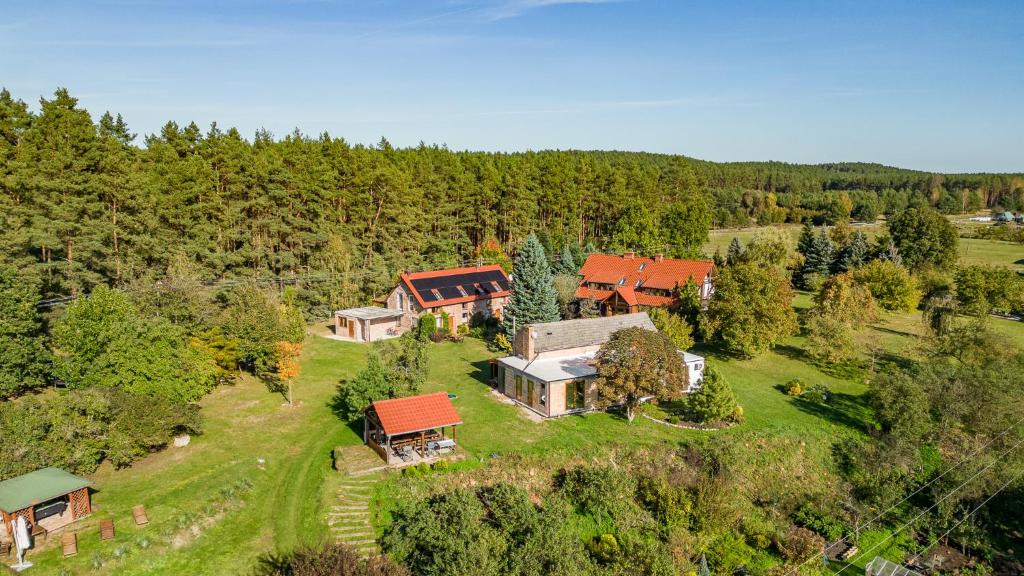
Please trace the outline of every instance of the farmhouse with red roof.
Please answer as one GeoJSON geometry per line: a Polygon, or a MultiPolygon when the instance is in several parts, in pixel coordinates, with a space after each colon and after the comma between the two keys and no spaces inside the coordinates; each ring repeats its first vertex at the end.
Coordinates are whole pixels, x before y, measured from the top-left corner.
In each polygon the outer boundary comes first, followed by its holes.
{"type": "Polygon", "coordinates": [[[669,307],[678,304],[678,290],[688,282],[693,282],[699,289],[702,303],[706,303],[713,293],[712,274],[715,264],[709,260],[687,260],[666,258],[660,253],[653,258],[639,257],[634,253],[628,252],[622,255],[594,254],[589,256],[580,271],[582,278],[576,293],[576,299],[591,299],[599,302],[602,315],[633,313],[652,307],[669,307]]]}
{"type": "Polygon", "coordinates": [[[509,277],[499,265],[487,265],[421,272],[403,273],[394,289],[388,294],[385,307],[369,307],[340,310],[335,313],[335,331],[338,336],[359,341],[373,341],[401,334],[416,325],[421,315],[432,312],[438,328],[454,334],[460,324],[468,324],[477,312],[484,317],[501,317],[502,309],[510,294],[509,277]]]}

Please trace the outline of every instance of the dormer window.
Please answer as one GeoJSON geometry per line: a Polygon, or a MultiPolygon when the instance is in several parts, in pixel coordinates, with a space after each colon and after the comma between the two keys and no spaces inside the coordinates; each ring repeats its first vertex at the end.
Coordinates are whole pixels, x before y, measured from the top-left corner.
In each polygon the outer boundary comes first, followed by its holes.
{"type": "Polygon", "coordinates": [[[625,277],[624,277],[619,280],[618,285],[625,285],[626,279],[625,277]]]}
{"type": "Polygon", "coordinates": [[[431,292],[435,299],[440,300],[441,296],[440,292],[436,289],[432,289],[431,292]]]}
{"type": "Polygon", "coordinates": [[[461,296],[465,297],[468,296],[468,295],[465,289],[460,285],[461,286],[457,286],[457,289],[461,295],[461,296]]]}
{"type": "Polygon", "coordinates": [[[647,264],[648,263],[644,263],[640,264],[638,271],[640,271],[642,272],[645,268],[647,264]]]}
{"type": "Polygon", "coordinates": [[[635,284],[635,288],[639,288],[642,282],[642,279],[638,279],[635,284]]]}
{"type": "Polygon", "coordinates": [[[495,291],[501,291],[501,289],[497,282],[495,281],[491,281],[491,284],[495,291]]]}

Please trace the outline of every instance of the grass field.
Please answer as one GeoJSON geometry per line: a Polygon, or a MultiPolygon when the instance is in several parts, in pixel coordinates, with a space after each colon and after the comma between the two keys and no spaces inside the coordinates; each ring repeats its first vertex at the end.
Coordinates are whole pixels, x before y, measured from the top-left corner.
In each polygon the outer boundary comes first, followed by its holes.
{"type": "MultiPolygon", "coordinates": [[[[206,430],[185,448],[164,450],[123,471],[103,468],[95,474],[94,514],[73,528],[79,533],[79,555],[61,560],[56,540],[29,554],[39,573],[100,574],[246,574],[260,555],[325,538],[328,533],[324,511],[341,476],[331,470],[331,451],[335,446],[360,445],[361,427],[351,427],[338,420],[328,405],[339,381],[355,374],[365,362],[366,347],[310,335],[302,357],[302,373],[295,387],[296,408],[285,407],[280,395],[269,392],[262,383],[246,376],[202,400],[206,430]],[[99,543],[98,522],[107,516],[115,519],[118,536],[111,542],[99,543]],[[131,506],[145,503],[152,523],[139,529],[131,521],[131,506]]],[[[866,374],[863,366],[823,369],[804,357],[802,338],[793,337],[771,352],[751,360],[730,359],[707,347],[703,351],[731,384],[745,410],[746,422],[732,429],[710,432],[675,429],[639,418],[631,426],[618,414],[598,413],[537,422],[492,395],[484,380],[491,354],[479,340],[430,345],[427,391],[443,390],[457,394],[455,404],[465,422],[457,435],[470,467],[495,454],[570,451],[584,454],[614,445],[672,444],[709,435],[742,435],[804,441],[810,451],[823,454],[839,436],[860,433],[869,414],[862,400],[866,374]],[[823,407],[790,398],[777,388],[795,376],[810,384],[824,384],[833,392],[835,401],[823,407]]],[[[886,316],[863,337],[887,350],[886,362],[916,354],[916,337],[924,330],[918,313],[886,316]]],[[[984,241],[965,241],[964,260],[1011,264],[1024,256],[1021,246],[984,241]]],[[[991,326],[1024,345],[1024,324],[992,319],[991,326]]],[[[802,293],[795,304],[805,308],[810,298],[802,293]]]]}
{"type": "MultiPolygon", "coordinates": [[[[983,264],[1007,266],[1020,271],[1024,271],[1024,244],[972,238],[959,238],[959,259],[962,264],[983,264]]],[[[755,227],[749,228],[712,230],[709,234],[709,240],[704,244],[703,251],[706,256],[711,257],[719,250],[724,256],[733,237],[738,238],[742,244],[748,243],[756,234],[759,229],[755,227]]],[[[790,235],[794,248],[802,226],[793,223],[776,226],[790,235]]],[[[879,223],[867,225],[857,226],[856,229],[862,230],[871,238],[884,231],[884,226],[879,223]]],[[[957,222],[957,227],[977,227],[978,223],[965,223],[957,222]]]]}

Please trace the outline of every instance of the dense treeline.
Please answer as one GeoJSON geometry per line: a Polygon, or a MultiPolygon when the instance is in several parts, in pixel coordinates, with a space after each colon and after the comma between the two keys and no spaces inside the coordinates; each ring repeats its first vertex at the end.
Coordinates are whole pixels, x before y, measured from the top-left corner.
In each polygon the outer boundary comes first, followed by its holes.
{"type": "Polygon", "coordinates": [[[793,165],[773,162],[716,164],[679,156],[634,153],[561,151],[502,154],[451,151],[435,145],[396,150],[384,139],[375,147],[358,146],[325,134],[313,138],[296,132],[279,139],[261,131],[250,141],[233,129],[167,123],[160,132],[138,140],[120,116],[105,114],[96,121],[64,89],[41,101],[38,113],[6,91],[0,92],[0,250],[4,260],[38,279],[45,297],[86,292],[98,284],[152,283],[185,254],[204,282],[235,278],[312,277],[337,281],[312,283],[305,292],[307,310],[363,302],[387,289],[400,270],[457,264],[477,257],[477,248],[493,237],[511,253],[535,231],[553,254],[568,244],[685,254],[698,250],[706,227],[805,220],[870,219],[911,206],[930,204],[947,213],[996,206],[1012,209],[1024,208],[1024,175],[938,175],[867,164],[793,165]]]}

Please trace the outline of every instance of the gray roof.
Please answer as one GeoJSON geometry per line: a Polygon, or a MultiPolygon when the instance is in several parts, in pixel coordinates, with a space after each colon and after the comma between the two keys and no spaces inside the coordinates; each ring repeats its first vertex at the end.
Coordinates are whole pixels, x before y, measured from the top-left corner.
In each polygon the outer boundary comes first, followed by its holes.
{"type": "Polygon", "coordinates": [[[581,319],[535,324],[523,328],[534,331],[534,353],[540,353],[582,347],[599,346],[607,342],[613,332],[627,328],[638,327],[653,331],[657,330],[646,312],[587,319],[581,319]]]}
{"type": "Polygon", "coordinates": [[[399,317],[403,315],[403,311],[378,307],[362,307],[360,308],[353,308],[336,311],[334,315],[350,318],[369,320],[384,318],[399,317]]]}
{"type": "Polygon", "coordinates": [[[550,382],[590,377],[596,374],[594,363],[595,352],[590,352],[577,355],[538,359],[532,362],[516,356],[512,356],[499,359],[498,362],[521,371],[527,375],[541,381],[550,382]]]}
{"type": "Polygon", "coordinates": [[[688,364],[705,360],[702,356],[685,351],[680,350],[679,353],[685,363],[688,364]]]}

